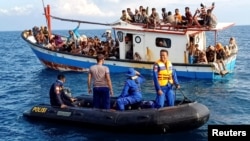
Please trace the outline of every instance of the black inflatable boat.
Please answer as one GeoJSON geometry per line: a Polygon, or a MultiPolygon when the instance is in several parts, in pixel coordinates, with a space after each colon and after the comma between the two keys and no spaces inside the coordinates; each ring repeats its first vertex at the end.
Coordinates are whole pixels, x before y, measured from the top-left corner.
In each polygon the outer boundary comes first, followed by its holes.
{"type": "MultiPolygon", "coordinates": [[[[171,107],[166,107],[158,109],[152,108],[148,105],[148,101],[143,101],[139,103],[132,105],[127,106],[125,111],[119,111],[111,109],[109,110],[104,110],[92,108],[92,96],[87,95],[83,95],[77,98],[81,101],[81,107],[72,107],[64,109],[57,107],[53,107],[47,104],[42,104],[33,106],[30,110],[23,112],[24,117],[31,119],[50,120],[58,122],[67,123],[75,123],[80,126],[115,130],[113,131],[143,132],[156,133],[154,132],[165,133],[183,131],[192,130],[198,128],[202,126],[208,121],[210,113],[208,108],[204,105],[199,103],[196,101],[191,101],[185,98],[185,99],[176,102],[175,106],[171,107]]],[[[112,106],[115,105],[116,98],[112,96],[111,102],[112,106]]]]}

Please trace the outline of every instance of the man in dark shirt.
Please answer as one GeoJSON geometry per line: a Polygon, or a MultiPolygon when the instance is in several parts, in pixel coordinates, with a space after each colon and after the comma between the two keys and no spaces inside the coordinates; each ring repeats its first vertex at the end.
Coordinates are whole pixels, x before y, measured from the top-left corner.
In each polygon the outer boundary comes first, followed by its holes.
{"type": "Polygon", "coordinates": [[[51,106],[59,106],[61,108],[67,108],[69,106],[74,106],[73,102],[77,101],[76,100],[76,99],[69,96],[65,94],[63,85],[65,83],[66,79],[64,75],[63,74],[59,74],[57,77],[56,83],[55,81],[51,86],[50,91],[50,102],[51,106]]]}

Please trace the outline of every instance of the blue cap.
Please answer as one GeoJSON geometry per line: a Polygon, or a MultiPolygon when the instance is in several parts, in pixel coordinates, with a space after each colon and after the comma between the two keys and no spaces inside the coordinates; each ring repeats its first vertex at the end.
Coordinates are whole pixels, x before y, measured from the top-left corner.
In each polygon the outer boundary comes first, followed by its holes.
{"type": "Polygon", "coordinates": [[[136,75],[136,73],[134,69],[133,68],[129,68],[126,74],[128,76],[132,77],[136,75]]]}

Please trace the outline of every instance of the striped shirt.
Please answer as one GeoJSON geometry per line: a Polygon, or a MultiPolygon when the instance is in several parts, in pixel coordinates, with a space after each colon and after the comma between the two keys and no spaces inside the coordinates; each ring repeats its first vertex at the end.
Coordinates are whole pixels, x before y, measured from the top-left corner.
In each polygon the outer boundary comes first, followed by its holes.
{"type": "Polygon", "coordinates": [[[108,87],[107,78],[105,77],[107,73],[108,75],[109,73],[109,68],[107,66],[99,65],[94,65],[90,67],[90,69],[89,74],[90,72],[93,79],[93,86],[96,87],[108,87]]]}

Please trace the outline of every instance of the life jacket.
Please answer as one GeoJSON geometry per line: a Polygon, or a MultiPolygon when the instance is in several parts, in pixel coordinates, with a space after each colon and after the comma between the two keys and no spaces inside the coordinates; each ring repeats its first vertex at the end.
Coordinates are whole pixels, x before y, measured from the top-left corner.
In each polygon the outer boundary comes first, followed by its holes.
{"type": "Polygon", "coordinates": [[[157,63],[160,69],[158,73],[158,82],[160,86],[166,86],[168,83],[173,84],[172,71],[172,65],[170,61],[168,61],[164,64],[162,61],[159,60],[155,63],[157,63]]]}

